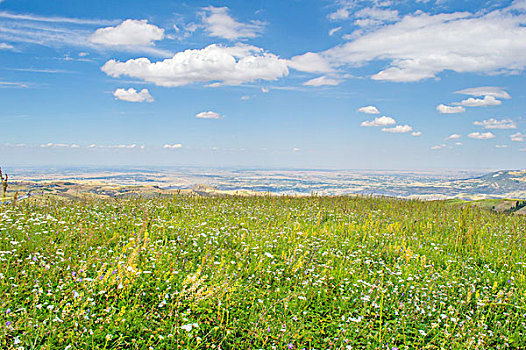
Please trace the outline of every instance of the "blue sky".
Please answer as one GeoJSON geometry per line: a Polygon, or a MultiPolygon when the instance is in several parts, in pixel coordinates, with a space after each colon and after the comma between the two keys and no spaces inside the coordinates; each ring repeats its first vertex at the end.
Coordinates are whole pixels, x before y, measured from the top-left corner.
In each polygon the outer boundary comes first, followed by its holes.
{"type": "Polygon", "coordinates": [[[526,0],[504,1],[401,0],[213,1],[52,1],[1,0],[0,5],[0,165],[185,165],[281,168],[386,169],[509,169],[526,168],[526,0]]]}

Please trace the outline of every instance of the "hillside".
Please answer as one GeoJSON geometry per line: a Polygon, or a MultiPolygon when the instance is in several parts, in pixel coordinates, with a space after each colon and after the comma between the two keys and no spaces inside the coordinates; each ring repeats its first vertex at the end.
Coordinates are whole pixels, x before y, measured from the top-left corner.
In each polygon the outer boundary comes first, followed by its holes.
{"type": "Polygon", "coordinates": [[[7,205],[0,209],[0,321],[3,329],[0,344],[2,349],[29,348],[64,349],[67,344],[76,349],[149,349],[339,349],[418,348],[485,349],[526,347],[524,316],[526,301],[526,221],[520,217],[498,214],[472,207],[455,207],[441,201],[431,202],[369,197],[243,197],[239,196],[219,197],[176,195],[169,198],[85,198],[81,200],[61,200],[51,197],[22,201],[17,206],[7,205]]]}

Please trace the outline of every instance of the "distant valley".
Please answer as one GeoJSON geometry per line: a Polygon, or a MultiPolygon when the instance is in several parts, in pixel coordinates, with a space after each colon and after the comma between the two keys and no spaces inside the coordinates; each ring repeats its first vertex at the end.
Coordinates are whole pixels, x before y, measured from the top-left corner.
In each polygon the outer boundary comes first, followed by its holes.
{"type": "Polygon", "coordinates": [[[321,195],[375,195],[428,200],[447,199],[477,200],[496,198],[526,199],[526,170],[501,171],[483,174],[475,172],[377,171],[292,170],[260,170],[205,168],[180,168],[149,169],[144,168],[124,169],[106,169],[84,168],[62,169],[38,169],[20,168],[10,169],[11,180],[9,190],[11,195],[18,190],[20,196],[45,193],[70,198],[81,195],[90,195],[100,197],[123,197],[133,195],[151,196],[156,195],[169,195],[177,192],[190,193],[201,195],[222,194],[321,195]]]}

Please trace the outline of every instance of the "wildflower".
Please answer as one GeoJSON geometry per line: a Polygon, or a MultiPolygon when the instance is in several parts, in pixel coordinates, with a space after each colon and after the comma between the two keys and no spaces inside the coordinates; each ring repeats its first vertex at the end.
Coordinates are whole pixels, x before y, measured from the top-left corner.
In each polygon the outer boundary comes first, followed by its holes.
{"type": "Polygon", "coordinates": [[[419,332],[422,336],[426,336],[427,334],[425,331],[421,330],[419,330],[419,332]]]}
{"type": "Polygon", "coordinates": [[[75,289],[73,292],[73,297],[76,298],[80,296],[80,295],[75,289]]]}
{"type": "Polygon", "coordinates": [[[196,323],[192,323],[194,324],[188,324],[180,327],[183,328],[181,329],[188,331],[186,332],[190,332],[193,328],[199,328],[199,325],[196,323]]]}
{"type": "Polygon", "coordinates": [[[9,314],[11,311],[9,307],[7,310],[6,308],[5,314],[9,314]]]}
{"type": "Polygon", "coordinates": [[[267,257],[272,259],[274,257],[271,253],[267,252],[265,252],[264,255],[267,256],[267,257]]]}
{"type": "Polygon", "coordinates": [[[12,324],[11,323],[10,321],[6,321],[5,325],[8,327],[12,324]]]}
{"type": "Polygon", "coordinates": [[[14,345],[16,345],[20,343],[21,343],[21,341],[19,337],[15,337],[14,340],[14,345]]]}
{"type": "Polygon", "coordinates": [[[289,348],[287,349],[293,349],[294,347],[295,346],[291,343],[289,343],[287,347],[289,348]]]}

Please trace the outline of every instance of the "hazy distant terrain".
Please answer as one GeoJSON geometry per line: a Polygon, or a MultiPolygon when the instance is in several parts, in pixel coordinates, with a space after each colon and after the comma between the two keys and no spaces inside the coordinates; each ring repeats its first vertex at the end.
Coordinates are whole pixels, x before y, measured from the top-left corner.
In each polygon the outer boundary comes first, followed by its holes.
{"type": "Polygon", "coordinates": [[[21,168],[11,170],[12,190],[16,188],[21,191],[44,192],[72,197],[81,193],[89,193],[99,196],[119,197],[135,193],[168,194],[179,191],[201,194],[248,194],[261,193],[299,195],[340,195],[353,194],[390,196],[403,198],[440,199],[454,198],[472,200],[494,198],[507,198],[522,199],[526,198],[526,170],[504,171],[485,173],[464,171],[452,172],[408,171],[404,172],[390,171],[343,171],[321,170],[257,170],[206,168],[166,168],[106,169],[84,168],[60,169],[35,169],[21,168]]]}

